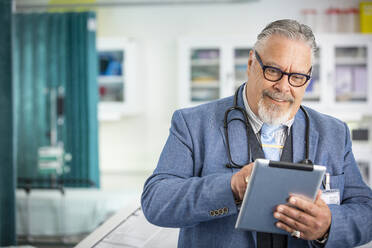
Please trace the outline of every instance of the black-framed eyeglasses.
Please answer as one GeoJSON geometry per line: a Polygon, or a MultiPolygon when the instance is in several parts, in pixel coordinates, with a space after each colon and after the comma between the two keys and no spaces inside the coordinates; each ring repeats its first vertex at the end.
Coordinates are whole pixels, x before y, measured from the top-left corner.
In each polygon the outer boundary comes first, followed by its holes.
{"type": "MultiPolygon", "coordinates": [[[[310,75],[299,73],[290,73],[284,72],[280,69],[272,66],[268,66],[264,65],[257,51],[255,51],[255,55],[263,71],[264,78],[272,82],[280,81],[284,74],[288,76],[288,82],[291,86],[296,87],[300,87],[306,84],[311,77],[310,75]]],[[[311,67],[309,71],[309,73],[311,73],[312,67],[311,67]]]]}

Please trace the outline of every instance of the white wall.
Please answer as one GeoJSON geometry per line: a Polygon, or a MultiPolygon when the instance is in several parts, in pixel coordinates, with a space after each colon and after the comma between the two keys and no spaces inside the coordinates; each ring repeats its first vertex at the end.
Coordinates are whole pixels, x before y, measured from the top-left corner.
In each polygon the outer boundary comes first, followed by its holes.
{"type": "MultiPolygon", "coordinates": [[[[97,29],[98,37],[129,37],[135,39],[138,45],[138,58],[137,85],[139,90],[138,103],[142,110],[139,114],[128,117],[123,117],[120,121],[100,123],[100,164],[103,176],[110,172],[129,172],[142,171],[146,176],[155,168],[159,156],[167,137],[172,113],[177,107],[177,39],[182,36],[194,35],[205,36],[257,34],[264,26],[273,20],[287,18],[301,19],[300,9],[309,8],[325,9],[330,6],[339,7],[358,6],[358,1],[293,0],[262,0],[256,2],[241,4],[190,5],[132,7],[101,8],[97,12],[98,22],[97,29]]],[[[107,185],[107,181],[103,180],[103,186],[107,185]]]]}

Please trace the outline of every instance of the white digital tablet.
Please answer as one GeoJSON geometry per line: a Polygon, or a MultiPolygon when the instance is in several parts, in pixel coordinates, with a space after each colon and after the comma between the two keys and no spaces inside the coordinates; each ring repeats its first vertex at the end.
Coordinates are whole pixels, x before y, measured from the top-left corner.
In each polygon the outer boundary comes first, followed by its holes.
{"type": "Polygon", "coordinates": [[[248,184],[237,220],[235,228],[246,230],[264,232],[270,233],[289,234],[283,230],[278,228],[274,225],[278,220],[273,217],[273,212],[277,205],[282,204],[288,204],[287,200],[291,194],[300,195],[304,196],[314,201],[326,170],[326,167],[318,165],[311,165],[296,163],[282,162],[272,161],[264,159],[257,159],[254,164],[254,167],[248,184]]]}

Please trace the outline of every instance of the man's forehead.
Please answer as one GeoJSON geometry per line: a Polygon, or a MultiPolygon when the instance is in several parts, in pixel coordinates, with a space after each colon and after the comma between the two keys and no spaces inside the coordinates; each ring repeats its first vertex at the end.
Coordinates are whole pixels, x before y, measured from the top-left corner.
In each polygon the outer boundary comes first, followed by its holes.
{"type": "Polygon", "coordinates": [[[284,37],[273,37],[262,44],[262,47],[258,50],[259,54],[265,65],[281,68],[285,67],[290,66],[297,70],[301,72],[307,73],[311,65],[311,58],[312,60],[311,51],[311,47],[305,42],[301,40],[294,40],[284,37]]]}
{"type": "Polygon", "coordinates": [[[309,44],[303,40],[301,39],[293,39],[280,35],[273,35],[269,37],[263,42],[260,50],[289,50],[298,50],[305,51],[307,50],[311,55],[311,48],[309,44]]]}

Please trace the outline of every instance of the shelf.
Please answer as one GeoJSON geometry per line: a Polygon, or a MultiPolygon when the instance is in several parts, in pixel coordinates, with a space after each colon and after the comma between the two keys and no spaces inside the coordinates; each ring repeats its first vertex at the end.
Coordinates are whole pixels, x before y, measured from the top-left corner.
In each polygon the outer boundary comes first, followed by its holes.
{"type": "Polygon", "coordinates": [[[366,65],[367,63],[367,59],[365,58],[361,58],[343,57],[336,57],[335,60],[336,67],[338,65],[366,65]]]}
{"type": "Polygon", "coordinates": [[[191,86],[193,88],[202,88],[200,89],[209,88],[218,88],[220,87],[219,82],[220,81],[192,81],[191,86]]]}
{"type": "Polygon", "coordinates": [[[235,58],[235,65],[247,65],[248,63],[248,61],[249,57],[242,57],[240,58],[235,58]]]}
{"type": "Polygon", "coordinates": [[[303,98],[303,102],[307,104],[312,103],[318,103],[320,102],[320,98],[319,96],[316,96],[312,97],[308,97],[304,98],[306,97],[303,98]]]}
{"type": "Polygon", "coordinates": [[[99,76],[98,79],[98,83],[103,84],[119,83],[123,83],[124,81],[124,77],[122,76],[99,76]]]}
{"type": "Polygon", "coordinates": [[[191,65],[194,66],[219,66],[220,64],[220,62],[218,58],[214,59],[210,59],[206,58],[207,59],[194,59],[191,61],[191,65]]]}
{"type": "Polygon", "coordinates": [[[306,92],[303,98],[304,101],[317,102],[319,102],[320,98],[320,94],[318,93],[314,93],[308,92],[307,94],[306,92]]]}

